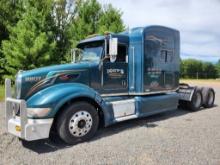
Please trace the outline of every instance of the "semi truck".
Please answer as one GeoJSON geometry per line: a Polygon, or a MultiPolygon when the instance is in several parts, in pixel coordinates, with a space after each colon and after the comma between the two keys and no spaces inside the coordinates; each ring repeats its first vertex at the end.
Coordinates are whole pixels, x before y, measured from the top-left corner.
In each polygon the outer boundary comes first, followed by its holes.
{"type": "Polygon", "coordinates": [[[167,27],[153,25],[155,26],[139,27],[135,28],[119,33],[107,33],[103,35],[96,35],[80,41],[72,52],[72,63],[39,68],[27,71],[19,71],[16,76],[15,85],[15,91],[13,95],[10,78],[5,80],[5,110],[6,128],[8,132],[26,141],[31,141],[50,137],[54,132],[65,142],[69,144],[74,144],[88,140],[93,137],[99,128],[108,126],[122,121],[144,117],[171,110],[177,110],[179,106],[192,111],[198,110],[201,108],[208,108],[214,106],[215,93],[212,87],[203,87],[191,86],[179,83],[180,73],[180,35],[179,31],[167,27]]]}

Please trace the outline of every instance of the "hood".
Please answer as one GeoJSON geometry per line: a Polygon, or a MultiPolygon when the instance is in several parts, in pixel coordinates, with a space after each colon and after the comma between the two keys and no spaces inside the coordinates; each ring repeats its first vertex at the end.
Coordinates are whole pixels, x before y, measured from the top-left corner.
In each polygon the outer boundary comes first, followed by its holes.
{"type": "Polygon", "coordinates": [[[24,71],[18,74],[16,81],[16,92],[17,98],[23,99],[27,99],[28,98],[40,90],[58,83],[66,83],[77,82],[82,83],[87,85],[90,83],[89,68],[93,67],[98,64],[92,63],[88,63],[84,62],[86,63],[75,63],[58,65],[40,68],[27,71],[24,71]]]}

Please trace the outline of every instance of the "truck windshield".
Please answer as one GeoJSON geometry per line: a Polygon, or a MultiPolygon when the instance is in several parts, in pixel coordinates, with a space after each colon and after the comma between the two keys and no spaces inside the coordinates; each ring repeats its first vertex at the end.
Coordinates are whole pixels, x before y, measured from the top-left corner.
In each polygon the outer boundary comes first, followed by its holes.
{"type": "Polygon", "coordinates": [[[81,50],[79,54],[80,57],[78,58],[80,62],[85,61],[87,61],[96,62],[100,60],[103,50],[103,43],[89,43],[91,44],[82,45],[84,46],[80,47],[81,50]]]}

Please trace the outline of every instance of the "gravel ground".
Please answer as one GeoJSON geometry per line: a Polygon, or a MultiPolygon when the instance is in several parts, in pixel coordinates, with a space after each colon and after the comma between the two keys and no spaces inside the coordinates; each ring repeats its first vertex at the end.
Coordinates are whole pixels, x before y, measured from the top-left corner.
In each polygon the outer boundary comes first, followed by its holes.
{"type": "Polygon", "coordinates": [[[93,164],[147,164],[152,165],[156,164],[169,165],[183,164],[188,165],[195,164],[208,165],[220,165],[220,109],[218,105],[220,104],[220,86],[216,86],[216,105],[214,108],[201,110],[193,113],[183,110],[177,110],[168,112],[150,117],[123,122],[110,127],[101,129],[91,141],[75,145],[76,146],[67,146],[61,142],[55,143],[48,140],[43,140],[22,144],[19,139],[10,135],[5,132],[3,112],[3,103],[0,104],[0,118],[1,122],[0,129],[0,164],[43,164],[93,164]]]}

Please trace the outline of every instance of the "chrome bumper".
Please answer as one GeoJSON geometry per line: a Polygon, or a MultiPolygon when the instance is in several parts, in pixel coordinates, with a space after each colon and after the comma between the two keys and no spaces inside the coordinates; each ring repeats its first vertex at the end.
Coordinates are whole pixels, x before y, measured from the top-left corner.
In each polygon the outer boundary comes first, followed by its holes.
{"type": "Polygon", "coordinates": [[[11,91],[11,80],[6,78],[5,83],[5,110],[6,128],[7,132],[8,132],[22,139],[29,141],[47,138],[49,137],[50,128],[51,128],[53,121],[53,119],[28,119],[27,114],[26,101],[24,100],[16,99],[12,98],[11,91]],[[16,112],[19,108],[20,113],[20,117],[16,115],[16,112]]]}

